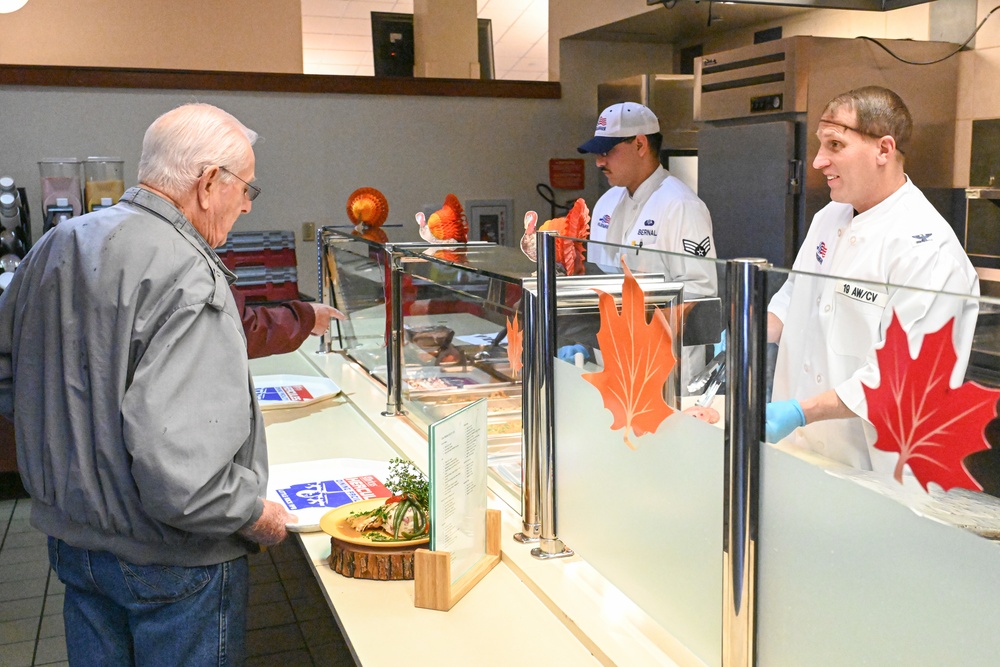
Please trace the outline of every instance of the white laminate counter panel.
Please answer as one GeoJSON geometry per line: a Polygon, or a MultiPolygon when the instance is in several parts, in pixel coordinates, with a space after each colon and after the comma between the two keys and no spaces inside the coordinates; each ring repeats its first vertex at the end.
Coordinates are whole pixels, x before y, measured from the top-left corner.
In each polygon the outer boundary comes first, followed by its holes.
{"type": "Polygon", "coordinates": [[[527,663],[544,656],[549,663],[569,667],[601,664],[519,579],[502,563],[496,567],[448,612],[419,609],[413,606],[414,582],[386,582],[351,579],[335,573],[328,567],[329,539],[325,534],[300,534],[323,589],[361,665],[453,666],[502,667],[527,663]]]}
{"type": "Polygon", "coordinates": [[[361,458],[387,460],[398,455],[378,434],[346,398],[340,396],[308,406],[265,411],[264,416],[269,448],[269,461],[270,465],[333,458],[361,458]]]}
{"type": "MultiPolygon", "coordinates": [[[[330,538],[324,533],[295,534],[302,545],[342,629],[361,665],[381,666],[397,664],[411,666],[469,665],[507,667],[543,656],[565,666],[597,666],[599,662],[527,586],[502,562],[448,612],[419,609],[413,605],[413,582],[385,582],[354,579],[341,576],[329,568],[330,538]]],[[[388,459],[399,454],[344,395],[308,406],[265,412],[270,462],[276,464],[339,457],[388,459]]],[[[266,374],[281,363],[280,356],[252,366],[256,374],[266,374]]],[[[418,443],[420,435],[407,425],[399,434],[418,443]]],[[[296,366],[293,371],[301,375],[305,370],[296,366]]]]}
{"type": "MultiPolygon", "coordinates": [[[[530,556],[531,545],[518,544],[512,536],[521,529],[517,499],[491,497],[490,506],[503,511],[502,562],[448,613],[414,608],[412,582],[378,582],[350,579],[333,572],[327,564],[330,548],[329,537],[322,533],[297,534],[341,627],[362,665],[506,666],[536,662],[564,666],[604,664],[633,667],[704,667],[702,663],[579,557],[541,562],[530,556]]],[[[265,413],[271,463],[286,463],[336,457],[388,459],[401,454],[427,470],[427,435],[418,432],[405,417],[385,417],[385,388],[371,380],[360,367],[339,354],[317,354],[312,339],[298,353],[252,362],[256,374],[323,372],[343,388],[343,395],[314,405],[265,413]]]]}

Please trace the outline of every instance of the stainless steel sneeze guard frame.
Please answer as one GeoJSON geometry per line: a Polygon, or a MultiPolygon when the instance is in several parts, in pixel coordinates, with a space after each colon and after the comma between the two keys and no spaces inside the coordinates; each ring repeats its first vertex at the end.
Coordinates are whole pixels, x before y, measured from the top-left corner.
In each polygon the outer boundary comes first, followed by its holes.
{"type": "Polygon", "coordinates": [[[727,367],[734,371],[728,375],[726,408],[724,493],[723,580],[724,601],[722,662],[725,667],[749,667],[756,663],[755,618],[756,550],[759,490],[759,449],[762,441],[765,404],[766,300],[763,271],[768,265],[764,259],[740,259],[727,262],[727,288],[730,306],[728,318],[727,367]]]}
{"type": "Polygon", "coordinates": [[[555,234],[551,232],[536,232],[539,315],[536,322],[536,372],[538,404],[538,460],[540,465],[538,502],[540,528],[539,545],[530,552],[535,558],[544,559],[572,556],[574,552],[563,544],[557,537],[555,498],[555,440],[553,407],[554,403],[553,379],[556,350],[555,316],[556,308],[556,261],[555,234]]]}
{"type": "Polygon", "coordinates": [[[521,504],[522,530],[513,537],[520,543],[531,543],[539,541],[541,529],[538,504],[540,483],[539,434],[540,425],[538,408],[540,400],[538,389],[538,349],[531,342],[537,339],[537,325],[539,314],[537,289],[533,290],[526,286],[522,293],[521,309],[523,326],[523,339],[530,343],[523,346],[522,389],[522,485],[521,504]]]}
{"type": "MultiPolygon", "coordinates": [[[[726,667],[749,667],[755,664],[755,598],[759,447],[762,440],[765,390],[766,310],[764,280],[765,259],[740,259],[727,262],[726,290],[729,304],[727,366],[733,370],[727,383],[724,499],[722,664],[726,667]]],[[[523,319],[524,365],[522,380],[522,531],[514,538],[523,543],[538,543],[530,552],[537,559],[569,557],[575,553],[559,539],[557,519],[554,394],[553,378],[556,353],[556,312],[584,312],[593,305],[594,286],[611,293],[620,292],[623,276],[556,277],[555,233],[538,231],[537,278],[520,278],[523,291],[519,310],[523,319]]],[[[389,264],[388,287],[391,302],[387,356],[387,415],[401,414],[403,315],[400,279],[407,263],[431,261],[417,254],[434,245],[421,243],[381,244],[361,241],[384,251],[389,264]]],[[[317,231],[319,295],[327,303],[335,302],[335,266],[329,265],[325,256],[328,245],[360,240],[348,232],[325,228],[317,231]]],[[[662,300],[673,294],[680,300],[684,285],[667,281],[663,275],[642,275],[637,278],[645,290],[662,300]]],[[[680,377],[666,392],[680,400],[680,377]]],[[[322,337],[320,351],[331,351],[331,333],[322,337]]],[[[674,340],[679,349],[684,332],[674,340]]]]}
{"type": "Polygon", "coordinates": [[[390,336],[387,342],[387,396],[386,409],[382,414],[386,416],[394,416],[402,413],[402,325],[403,320],[402,293],[402,269],[400,256],[394,252],[392,246],[387,245],[386,249],[388,254],[391,303],[391,313],[390,336]]]}

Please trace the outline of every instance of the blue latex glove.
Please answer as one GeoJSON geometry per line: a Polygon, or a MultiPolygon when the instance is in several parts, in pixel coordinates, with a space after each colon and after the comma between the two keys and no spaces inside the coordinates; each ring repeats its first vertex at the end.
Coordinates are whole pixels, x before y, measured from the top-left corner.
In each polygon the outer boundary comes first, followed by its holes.
{"type": "Polygon", "coordinates": [[[713,356],[717,356],[726,350],[726,330],[724,329],[721,333],[721,338],[719,343],[714,344],[713,352],[713,356]]]}
{"type": "Polygon", "coordinates": [[[789,435],[794,429],[805,425],[805,416],[799,401],[795,399],[769,403],[766,407],[766,422],[765,429],[767,442],[775,443],[789,435]]]}
{"type": "Polygon", "coordinates": [[[572,364],[574,363],[574,358],[576,353],[582,353],[585,360],[589,358],[589,351],[584,345],[578,344],[573,344],[560,347],[557,353],[558,358],[572,364]]]}

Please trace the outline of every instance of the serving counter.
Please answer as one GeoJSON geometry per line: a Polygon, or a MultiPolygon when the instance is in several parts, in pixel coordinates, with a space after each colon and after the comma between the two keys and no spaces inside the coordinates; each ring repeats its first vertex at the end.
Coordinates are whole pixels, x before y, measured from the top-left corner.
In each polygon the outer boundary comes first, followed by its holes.
{"type": "MultiPolygon", "coordinates": [[[[767,396],[766,301],[791,274],[750,260],[721,261],[633,248],[618,250],[648,267],[704,261],[704,272],[717,271],[721,308],[706,311],[709,325],[725,312],[725,366],[713,367],[712,339],[695,325],[697,309],[676,285],[604,276],[600,287],[557,276],[551,260],[558,237],[542,243],[535,279],[507,249],[371,247],[331,238],[323,248],[323,293],[349,316],[338,326],[338,351],[311,341],[298,354],[254,364],[259,374],[311,372],[330,377],[345,390],[336,400],[267,415],[273,463],[348,457],[388,459],[401,454],[426,472],[428,423],[479,390],[521,400],[521,457],[488,447],[490,503],[503,515],[502,563],[448,613],[414,609],[412,584],[346,580],[326,566],[330,538],[318,533],[298,536],[362,665],[398,660],[398,645],[422,647],[405,658],[433,664],[519,664],[533,660],[569,664],[701,667],[997,664],[1000,586],[1000,419],[996,408],[1000,387],[977,386],[964,374],[967,351],[936,331],[893,332],[894,350],[908,337],[910,355],[875,350],[879,377],[865,381],[877,450],[892,467],[857,472],[788,440],[774,447],[761,441],[767,396]],[[558,355],[556,339],[568,333],[566,315],[596,317],[585,300],[600,293],[596,357],[583,365],[558,355]],[[712,361],[694,376],[690,351],[712,361]],[[512,374],[521,351],[521,377],[512,374]]],[[[891,287],[897,298],[934,303],[950,312],[986,314],[999,305],[996,299],[891,287]]],[[[988,317],[964,318],[960,344],[990,325],[988,317]]],[[[798,279],[823,280],[827,294],[841,293],[840,278],[802,274],[798,279]]],[[[833,350],[858,345],[852,338],[831,342],[833,350]]]]}
{"type": "MultiPolygon", "coordinates": [[[[521,526],[517,499],[493,494],[489,505],[503,512],[502,562],[447,613],[413,607],[414,582],[374,581],[343,577],[329,568],[330,538],[324,532],[295,533],[359,665],[456,665],[509,666],[540,658],[555,665],[623,665],[648,666],[701,665],[696,659],[680,664],[667,656],[686,652],[580,558],[542,563],[531,558],[528,547],[512,538],[521,526]]],[[[327,375],[343,389],[340,395],[302,407],[265,411],[270,465],[343,457],[387,460],[401,454],[426,471],[427,441],[404,417],[382,417],[386,391],[356,364],[338,353],[315,353],[315,340],[309,340],[299,352],[251,361],[254,376],[277,374],[327,375]]]]}

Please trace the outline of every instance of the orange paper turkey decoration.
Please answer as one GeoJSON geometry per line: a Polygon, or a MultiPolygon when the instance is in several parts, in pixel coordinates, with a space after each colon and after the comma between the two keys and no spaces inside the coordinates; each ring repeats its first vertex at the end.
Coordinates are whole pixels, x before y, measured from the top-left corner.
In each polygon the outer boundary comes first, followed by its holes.
{"type": "MultiPolygon", "coordinates": [[[[580,197],[565,217],[553,219],[543,224],[539,229],[543,231],[555,231],[559,236],[566,237],[584,239],[589,237],[590,212],[584,200],[580,197]]],[[[564,269],[567,275],[580,275],[584,273],[585,246],[582,242],[568,240],[564,238],[556,241],[556,260],[564,269]]]]}
{"type": "Polygon", "coordinates": [[[347,214],[352,223],[369,227],[379,227],[386,221],[389,210],[386,198],[379,190],[368,187],[362,187],[354,191],[347,200],[347,214]]]}
{"type": "Polygon", "coordinates": [[[359,224],[358,226],[362,228],[361,230],[355,229],[350,233],[355,236],[378,243],[384,244],[388,242],[388,236],[382,228],[378,227],[369,227],[359,224]]]}
{"type": "MultiPolygon", "coordinates": [[[[585,246],[583,242],[569,240],[569,238],[585,239],[589,237],[590,212],[583,198],[578,198],[566,216],[550,220],[537,227],[538,231],[555,231],[561,238],[556,239],[556,262],[563,268],[565,275],[580,275],[584,273],[585,246]]],[[[522,250],[532,261],[536,261],[536,230],[537,214],[530,210],[525,217],[525,231],[520,244],[522,250]]]]}
{"type": "Polygon", "coordinates": [[[465,213],[457,197],[453,194],[447,194],[443,207],[429,216],[424,224],[422,220],[422,214],[418,214],[417,219],[420,226],[420,236],[430,242],[442,242],[446,241],[462,243],[468,243],[468,225],[465,213]]]}

